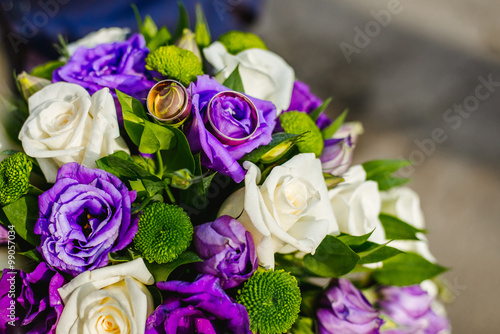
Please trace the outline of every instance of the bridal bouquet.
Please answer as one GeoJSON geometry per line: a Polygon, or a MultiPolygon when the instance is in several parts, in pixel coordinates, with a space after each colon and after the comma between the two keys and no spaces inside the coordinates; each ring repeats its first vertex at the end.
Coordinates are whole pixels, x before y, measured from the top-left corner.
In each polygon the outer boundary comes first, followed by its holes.
{"type": "Polygon", "coordinates": [[[9,257],[0,282],[0,327],[3,333],[261,333],[449,333],[450,326],[438,299],[439,281],[433,278],[444,271],[429,251],[418,195],[403,185],[409,180],[393,175],[409,162],[381,159],[351,166],[353,151],[364,128],[357,122],[345,122],[346,111],[332,120],[324,112],[330,100],[321,101],[306,84],[296,79],[292,68],[256,35],[232,30],[213,42],[202,10],[198,7],[195,27],[191,27],[183,6],[175,33],[137,14],[140,34],[117,28],[102,29],[75,43],[59,45],[61,58],[17,75],[20,99],[9,101],[10,115],[2,122],[7,132],[22,145],[22,151],[4,148],[0,171],[1,240],[9,257]],[[28,257],[22,269],[15,263],[28,257]]]}

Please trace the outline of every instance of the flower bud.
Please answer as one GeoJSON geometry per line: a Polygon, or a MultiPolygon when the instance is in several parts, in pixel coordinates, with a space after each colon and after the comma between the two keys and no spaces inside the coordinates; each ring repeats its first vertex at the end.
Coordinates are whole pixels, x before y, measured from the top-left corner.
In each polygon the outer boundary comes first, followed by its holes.
{"type": "Polygon", "coordinates": [[[21,87],[22,94],[26,100],[31,96],[43,88],[52,83],[49,80],[34,76],[30,75],[23,71],[23,72],[16,77],[21,87]]]}
{"type": "Polygon", "coordinates": [[[200,62],[202,62],[201,53],[196,42],[195,38],[195,34],[189,29],[185,28],[183,31],[182,37],[174,44],[178,47],[192,52],[196,55],[200,62]]]}
{"type": "Polygon", "coordinates": [[[183,170],[179,170],[172,173],[171,181],[171,185],[176,188],[181,189],[188,189],[191,184],[193,180],[192,175],[189,170],[185,169],[181,169],[183,170]]]}
{"type": "Polygon", "coordinates": [[[341,175],[348,170],[352,161],[354,148],[355,148],[358,136],[363,133],[363,129],[361,123],[355,122],[343,124],[338,131],[334,134],[332,138],[324,141],[324,148],[320,158],[324,172],[333,174],[334,175],[341,175]]]}
{"type": "Polygon", "coordinates": [[[147,106],[150,113],[154,118],[162,122],[179,124],[183,122],[189,115],[191,107],[191,102],[187,91],[183,85],[176,81],[172,80],[164,80],[157,83],[150,91],[147,98],[147,106]]]}

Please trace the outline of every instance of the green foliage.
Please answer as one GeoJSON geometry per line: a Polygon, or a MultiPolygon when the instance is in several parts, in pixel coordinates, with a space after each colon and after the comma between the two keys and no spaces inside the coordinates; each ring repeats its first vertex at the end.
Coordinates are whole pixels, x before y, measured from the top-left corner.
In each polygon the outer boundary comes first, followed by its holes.
{"type": "Polygon", "coordinates": [[[202,261],[197,254],[191,251],[186,251],[181,254],[174,260],[165,264],[151,263],[146,261],[145,263],[148,269],[153,276],[156,282],[166,281],[171,273],[177,268],[182,265],[189,264],[202,261]]]}
{"type": "Polygon", "coordinates": [[[331,235],[327,235],[315,251],[314,255],[308,254],[304,257],[304,264],[309,271],[321,277],[339,277],[348,273],[355,268],[360,258],[350,247],[339,239],[331,235]]]}
{"type": "Polygon", "coordinates": [[[32,162],[28,159],[27,155],[21,152],[18,152],[8,157],[1,162],[0,163],[0,205],[3,206],[14,202],[27,193],[30,186],[29,182],[30,174],[33,166],[32,162]]]}
{"type": "Polygon", "coordinates": [[[2,208],[4,214],[8,221],[13,225],[17,235],[34,246],[40,246],[40,236],[35,234],[34,233],[34,227],[39,216],[38,196],[27,194],[16,201],[7,205],[2,208]]]}
{"type": "Polygon", "coordinates": [[[230,31],[226,33],[219,37],[219,41],[225,46],[228,52],[234,55],[238,54],[238,53],[248,49],[257,48],[267,50],[267,47],[263,41],[256,35],[252,33],[245,32],[239,31],[230,31]]]}
{"type": "Polygon", "coordinates": [[[294,323],[292,328],[289,333],[296,334],[312,334],[316,333],[314,330],[314,321],[312,318],[304,317],[299,316],[295,323],[294,323]]]}
{"type": "Polygon", "coordinates": [[[229,76],[223,83],[223,85],[232,90],[244,93],[244,88],[242,80],[239,71],[239,66],[237,66],[229,76]]]}
{"type": "Polygon", "coordinates": [[[289,330],[296,320],[300,310],[301,296],[297,281],[295,277],[289,273],[282,270],[257,271],[252,276],[238,293],[236,301],[245,306],[248,312],[250,321],[250,329],[255,333],[265,334],[278,333],[283,333],[289,330]]]}
{"type": "Polygon", "coordinates": [[[46,63],[36,67],[31,71],[30,75],[49,80],[52,80],[53,72],[58,68],[66,64],[62,61],[50,61],[46,63]]]}
{"type": "Polygon", "coordinates": [[[285,132],[292,134],[303,134],[303,140],[297,143],[297,146],[300,152],[305,153],[314,153],[318,157],[320,156],[324,146],[323,138],[321,132],[315,122],[306,113],[295,111],[291,111],[280,114],[279,118],[281,125],[285,132]]]}
{"type": "Polygon", "coordinates": [[[331,102],[332,100],[331,96],[330,98],[326,99],[323,103],[310,113],[309,114],[312,120],[316,122],[320,116],[326,109],[331,102]]]}
{"type": "Polygon", "coordinates": [[[446,271],[447,269],[441,266],[428,261],[419,255],[412,253],[404,253],[393,257],[385,261],[382,268],[376,270],[373,275],[374,279],[379,283],[385,285],[391,285],[402,286],[418,284],[427,279],[429,279],[446,271]]]}
{"type": "Polygon", "coordinates": [[[322,131],[322,134],[324,139],[328,139],[332,138],[335,133],[339,130],[343,123],[348,112],[348,110],[347,109],[342,112],[342,114],[337,117],[329,126],[322,131]]]}
{"type": "Polygon", "coordinates": [[[196,17],[195,36],[195,40],[199,48],[202,49],[210,45],[211,41],[211,36],[208,24],[207,23],[206,17],[202,7],[201,3],[196,3],[196,17]]]}
{"type": "Polygon", "coordinates": [[[406,178],[401,178],[392,176],[392,174],[402,168],[410,165],[411,163],[409,161],[401,160],[374,160],[361,164],[366,172],[366,180],[370,180],[374,181],[378,183],[378,187],[380,191],[384,191],[389,189],[393,187],[400,186],[408,182],[410,180],[406,178]]]}
{"type": "Polygon", "coordinates": [[[203,74],[202,66],[199,60],[194,53],[188,50],[182,49],[174,45],[170,45],[168,46],[163,46],[150,53],[146,58],[146,65],[148,69],[154,70],[169,78],[177,80],[187,87],[191,82],[196,81],[196,76],[203,74]]]}
{"type": "Polygon", "coordinates": [[[147,261],[161,264],[169,262],[176,259],[180,254],[186,250],[192,240],[193,228],[189,216],[180,207],[163,203],[152,203],[144,208],[140,214],[138,231],[134,239],[134,246],[144,257],[147,261]]]}
{"type": "Polygon", "coordinates": [[[146,42],[146,46],[152,51],[156,50],[158,47],[163,46],[168,44],[172,41],[172,37],[170,33],[166,27],[161,27],[159,30],[153,19],[147,14],[143,22],[141,18],[137,8],[135,4],[131,4],[135,14],[139,32],[144,36],[146,42]]]}
{"type": "Polygon", "coordinates": [[[190,27],[189,16],[186,8],[183,2],[178,0],[179,17],[174,35],[174,40],[178,39],[182,36],[184,29],[189,29],[190,27]]]}
{"type": "Polygon", "coordinates": [[[379,218],[384,228],[385,233],[387,239],[396,240],[419,240],[416,234],[420,232],[421,233],[425,233],[425,230],[418,229],[407,223],[393,216],[385,214],[380,214],[379,218]]]}
{"type": "Polygon", "coordinates": [[[362,264],[375,263],[386,260],[403,252],[395,248],[387,246],[388,242],[384,244],[379,244],[372,242],[367,241],[363,245],[356,247],[351,248],[360,256],[360,260],[357,264],[362,264]]]}

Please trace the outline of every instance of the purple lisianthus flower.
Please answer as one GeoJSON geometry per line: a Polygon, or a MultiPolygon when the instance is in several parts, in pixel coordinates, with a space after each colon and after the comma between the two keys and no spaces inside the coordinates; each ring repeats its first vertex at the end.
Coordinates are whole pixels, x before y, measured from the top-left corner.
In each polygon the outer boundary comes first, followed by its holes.
{"type": "Polygon", "coordinates": [[[245,228],[242,224],[232,217],[226,215],[218,218],[213,222],[210,222],[194,227],[194,236],[193,240],[196,251],[203,261],[196,264],[198,270],[203,273],[219,277],[221,286],[224,289],[232,288],[247,280],[254,273],[258,266],[258,261],[252,235],[245,228]]]}
{"type": "Polygon", "coordinates": [[[347,279],[333,279],[321,300],[317,311],[318,323],[318,329],[320,334],[334,333],[353,334],[374,334],[379,333],[379,329],[383,322],[379,316],[379,312],[374,309],[361,292],[347,279]]]}
{"type": "Polygon", "coordinates": [[[348,170],[351,164],[353,156],[353,152],[357,142],[358,136],[362,133],[363,129],[361,123],[355,122],[343,124],[336,132],[331,139],[326,139],[324,142],[324,148],[320,157],[322,164],[323,171],[326,173],[330,173],[334,175],[341,175],[348,170]]]}
{"type": "Polygon", "coordinates": [[[140,100],[145,100],[150,89],[154,85],[154,81],[149,80],[146,74],[145,59],[149,51],[146,47],[146,44],[143,36],[139,34],[135,34],[125,41],[98,45],[94,48],[88,48],[82,47],[78,48],[65,65],[57,69],[53,73],[53,82],[63,81],[77,84],[83,87],[92,95],[104,87],[108,87],[115,100],[119,118],[121,120],[121,106],[116,97],[115,89],[140,100]]]}
{"type": "Polygon", "coordinates": [[[85,271],[94,269],[104,266],[108,263],[108,253],[123,249],[131,242],[138,229],[138,216],[131,216],[131,204],[135,199],[136,195],[135,191],[129,191],[123,182],[113,175],[102,170],[88,168],[77,163],[69,163],[60,167],[54,186],[39,197],[39,217],[35,226],[35,233],[41,235],[41,245],[38,249],[48,263],[55,268],[75,276],[85,271]]]}
{"type": "Polygon", "coordinates": [[[439,315],[433,310],[432,305],[435,299],[431,296],[418,285],[399,287],[393,286],[383,287],[378,290],[381,299],[378,302],[381,312],[387,316],[399,326],[395,329],[391,329],[383,332],[389,334],[442,334],[450,332],[450,325],[448,320],[445,316],[439,315]]]}
{"type": "Polygon", "coordinates": [[[220,287],[218,278],[208,275],[202,275],[193,283],[178,281],[157,282],[158,288],[168,292],[167,297],[164,302],[147,318],[145,334],[168,334],[172,333],[181,334],[201,333],[212,334],[232,333],[245,334],[250,334],[248,313],[243,305],[233,302],[229,296],[220,287]]]}
{"type": "MultiPolygon", "coordinates": [[[[309,114],[317,108],[322,104],[322,100],[314,94],[310,92],[310,87],[302,81],[296,80],[293,87],[291,102],[289,107],[286,111],[298,111],[305,112],[309,114]]],[[[332,123],[332,122],[325,114],[321,114],[316,122],[319,128],[322,130],[332,123]]]]}
{"type": "Polygon", "coordinates": [[[58,273],[50,269],[46,263],[40,263],[34,271],[28,274],[21,270],[12,270],[4,269],[2,277],[0,281],[0,306],[2,310],[0,313],[0,328],[3,333],[51,334],[55,333],[57,324],[63,309],[63,304],[57,289],[66,283],[64,278],[58,273]]]}
{"type": "Polygon", "coordinates": [[[251,131],[252,126],[251,113],[247,103],[232,96],[223,96],[214,104],[217,110],[212,119],[214,124],[220,132],[229,137],[240,138],[251,135],[247,140],[241,143],[222,143],[207,124],[207,106],[214,95],[221,92],[230,90],[207,75],[197,77],[197,81],[189,85],[188,90],[192,95],[192,116],[184,129],[191,148],[195,152],[201,152],[201,165],[231,177],[238,183],[244,179],[245,173],[242,166],[236,161],[259,146],[268,144],[271,140],[272,132],[275,126],[277,114],[275,106],[270,102],[248,97],[256,107],[259,117],[259,122],[255,132],[251,131]]]}
{"type": "Polygon", "coordinates": [[[8,232],[6,228],[2,225],[0,225],[0,245],[4,245],[8,243],[8,232]]]}

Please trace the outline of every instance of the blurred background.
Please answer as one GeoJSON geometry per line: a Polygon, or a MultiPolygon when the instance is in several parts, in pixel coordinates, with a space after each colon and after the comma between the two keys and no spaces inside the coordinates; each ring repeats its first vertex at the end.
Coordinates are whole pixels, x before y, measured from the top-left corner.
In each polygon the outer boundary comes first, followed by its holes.
{"type": "MultiPolygon", "coordinates": [[[[345,108],[349,108],[348,120],[360,120],[366,129],[356,148],[355,161],[359,163],[373,159],[407,159],[413,161],[413,168],[405,169],[404,174],[413,180],[409,185],[420,194],[427,221],[431,250],[442,264],[452,269],[444,275],[444,282],[452,293],[447,309],[453,325],[453,333],[496,333],[500,327],[498,313],[500,265],[500,85],[500,3],[496,0],[419,0],[380,0],[360,1],[338,0],[275,0],[263,1],[241,0],[210,0],[202,2],[214,35],[233,29],[248,29],[260,35],[272,51],[278,53],[295,69],[297,78],[309,84],[314,92],[323,99],[331,96],[335,98],[327,111],[334,118],[345,108]]],[[[0,60],[8,65],[0,67],[0,78],[11,78],[8,68],[25,69],[56,56],[52,45],[60,32],[71,41],[103,26],[116,26],[136,28],[129,1],[98,1],[72,2],[60,0],[40,1],[58,5],[42,9],[38,1],[22,0],[0,0],[4,55],[0,60]],[[27,22],[36,23],[36,13],[46,12],[47,22],[37,27],[26,41],[9,39],[6,31],[17,32],[18,36],[26,36],[27,22]]],[[[167,24],[172,30],[177,18],[176,1],[137,0],[137,4],[142,15],[150,14],[159,25],[167,24]]],[[[192,10],[194,1],[185,1],[187,8],[192,10]]]]}

